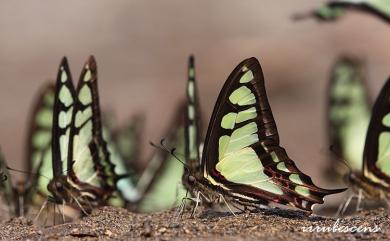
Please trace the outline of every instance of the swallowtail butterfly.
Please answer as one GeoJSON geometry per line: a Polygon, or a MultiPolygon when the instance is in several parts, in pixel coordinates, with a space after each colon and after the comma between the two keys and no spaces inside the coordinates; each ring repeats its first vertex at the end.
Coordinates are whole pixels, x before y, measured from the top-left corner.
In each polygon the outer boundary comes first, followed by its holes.
{"type": "Polygon", "coordinates": [[[196,98],[195,78],[190,78],[187,87],[187,92],[189,97],[185,124],[186,132],[186,145],[189,149],[186,153],[186,160],[194,161],[195,168],[189,168],[189,172],[186,176],[187,182],[198,195],[201,193],[206,201],[220,200],[220,198],[246,206],[257,206],[261,204],[266,205],[270,202],[292,206],[312,213],[313,204],[322,204],[324,196],[344,191],[345,189],[330,190],[321,188],[314,185],[310,177],[301,172],[279,144],[279,136],[269,103],[266,94],[263,75],[260,65],[256,58],[250,58],[241,62],[232,72],[223,86],[216,103],[210,121],[201,156],[199,153],[199,128],[197,123],[196,98]]]}

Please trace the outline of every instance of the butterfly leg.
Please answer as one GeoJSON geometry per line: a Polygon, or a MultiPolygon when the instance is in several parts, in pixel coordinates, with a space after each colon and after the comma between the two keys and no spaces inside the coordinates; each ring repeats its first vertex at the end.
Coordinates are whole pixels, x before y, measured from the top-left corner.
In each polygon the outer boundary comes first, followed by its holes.
{"type": "Polygon", "coordinates": [[[231,213],[235,216],[236,216],[235,212],[233,212],[231,208],[222,194],[220,194],[221,201],[222,199],[226,205],[231,213]]]}
{"type": "Polygon", "coordinates": [[[338,213],[338,217],[339,216],[345,215],[344,214],[346,211],[352,200],[357,197],[355,194],[352,194],[352,196],[351,194],[345,203],[344,206],[341,211],[341,213],[338,213]]]}
{"type": "Polygon", "coordinates": [[[75,199],[75,201],[80,208],[83,213],[87,216],[88,216],[88,212],[86,212],[86,211],[80,203],[78,199],[75,197],[69,192],[69,193],[71,196],[74,201],[75,199]]]}
{"type": "Polygon", "coordinates": [[[61,214],[62,212],[62,218],[64,224],[65,222],[65,213],[64,215],[65,209],[65,202],[63,199],[62,204],[62,209],[61,214]]]}
{"type": "Polygon", "coordinates": [[[362,189],[359,189],[357,200],[356,211],[357,212],[362,210],[363,209],[359,206],[361,206],[361,202],[363,197],[362,189]]]}
{"type": "Polygon", "coordinates": [[[52,203],[53,207],[53,225],[56,225],[56,205],[57,207],[56,203],[52,203]]]}
{"type": "Polygon", "coordinates": [[[196,199],[192,199],[195,203],[194,207],[191,214],[191,218],[194,217],[196,210],[201,200],[200,199],[201,192],[199,190],[197,193],[196,199]]]}
{"type": "Polygon", "coordinates": [[[48,202],[48,201],[47,197],[46,199],[42,205],[37,215],[34,219],[34,223],[36,223],[42,212],[45,208],[48,202]]]}
{"type": "Polygon", "coordinates": [[[187,189],[186,194],[184,198],[183,197],[180,204],[178,208],[175,216],[177,216],[175,217],[181,216],[182,212],[183,213],[185,206],[185,200],[187,200],[188,191],[187,189]]]}

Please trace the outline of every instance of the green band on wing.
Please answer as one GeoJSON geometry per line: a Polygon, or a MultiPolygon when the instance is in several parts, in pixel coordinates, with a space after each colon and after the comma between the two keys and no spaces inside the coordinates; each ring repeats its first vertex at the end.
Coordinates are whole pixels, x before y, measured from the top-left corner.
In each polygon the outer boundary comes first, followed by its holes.
{"type": "Polygon", "coordinates": [[[59,94],[59,98],[62,103],[67,107],[68,107],[73,104],[73,98],[69,89],[65,86],[65,85],[61,87],[59,94]]]}
{"type": "Polygon", "coordinates": [[[91,71],[88,69],[85,74],[84,77],[83,81],[84,80],[86,82],[90,81],[91,79],[91,71]]]}
{"type": "Polygon", "coordinates": [[[93,113],[92,112],[92,108],[90,105],[88,108],[83,111],[79,111],[76,113],[75,120],[75,127],[79,128],[80,127],[87,121],[91,118],[93,113]]]}
{"type": "Polygon", "coordinates": [[[92,103],[92,96],[90,88],[89,89],[88,85],[84,85],[81,89],[79,93],[78,97],[80,101],[83,105],[87,105],[91,103],[92,103]]]}
{"type": "Polygon", "coordinates": [[[387,127],[390,127],[390,113],[388,114],[386,114],[383,118],[382,120],[382,124],[387,127]]]}
{"type": "Polygon", "coordinates": [[[254,107],[252,107],[243,111],[238,112],[236,123],[241,123],[246,121],[252,119],[256,118],[257,114],[256,112],[256,108],[254,107]]]}
{"type": "Polygon", "coordinates": [[[195,116],[195,110],[193,105],[191,104],[189,104],[188,107],[188,117],[190,120],[194,120],[195,116]]]}
{"type": "MultiPolygon", "coordinates": [[[[277,165],[277,169],[285,172],[289,172],[289,171],[286,166],[284,162],[279,162],[277,165]]],[[[275,152],[272,152],[272,153],[276,155],[275,152]]],[[[271,155],[272,157],[272,154],[271,155]]]]}
{"type": "Polygon", "coordinates": [[[69,108],[65,113],[65,111],[61,111],[58,116],[58,126],[61,128],[65,128],[70,125],[72,118],[73,107],[69,108]]]}
{"type": "Polygon", "coordinates": [[[256,102],[255,96],[248,87],[244,86],[241,86],[241,87],[232,92],[230,96],[229,97],[229,101],[230,99],[231,103],[240,105],[241,106],[255,104],[256,102]]]}
{"type": "Polygon", "coordinates": [[[189,78],[193,79],[195,76],[195,72],[194,68],[189,68],[188,72],[189,70],[188,74],[189,78]]]}
{"type": "Polygon", "coordinates": [[[308,197],[306,196],[310,196],[310,190],[308,188],[301,186],[296,186],[295,189],[295,190],[298,194],[308,197]]]}
{"type": "Polygon", "coordinates": [[[301,184],[300,185],[304,184],[302,180],[301,179],[298,174],[292,174],[289,176],[289,180],[297,184],[301,184]]]}
{"type": "Polygon", "coordinates": [[[280,195],[284,193],[277,185],[272,182],[271,178],[266,175],[263,171],[263,167],[260,160],[255,151],[251,148],[247,147],[235,152],[230,155],[226,155],[223,159],[218,162],[215,169],[219,172],[230,182],[243,184],[255,187],[265,191],[280,195]]]}
{"type": "Polygon", "coordinates": [[[376,165],[381,171],[389,176],[390,176],[390,132],[384,132],[380,134],[379,138],[379,142],[378,149],[379,147],[378,154],[378,159],[376,163],[376,165]]]}
{"type": "Polygon", "coordinates": [[[233,112],[231,112],[227,114],[222,118],[221,125],[221,127],[225,129],[233,129],[234,127],[236,122],[237,114],[233,112]]]}
{"type": "MultiPolygon", "coordinates": [[[[255,143],[260,139],[258,139],[257,130],[258,132],[257,126],[255,122],[250,122],[252,123],[247,124],[244,126],[233,131],[233,132],[229,139],[228,143],[224,152],[223,151],[224,155],[227,155],[233,152],[238,151],[255,143]]],[[[220,158],[222,157],[221,155],[220,158]]]]}
{"type": "Polygon", "coordinates": [[[249,70],[249,71],[246,72],[241,78],[239,82],[242,83],[246,83],[251,81],[252,79],[253,81],[254,75],[253,77],[253,72],[249,70]]]}

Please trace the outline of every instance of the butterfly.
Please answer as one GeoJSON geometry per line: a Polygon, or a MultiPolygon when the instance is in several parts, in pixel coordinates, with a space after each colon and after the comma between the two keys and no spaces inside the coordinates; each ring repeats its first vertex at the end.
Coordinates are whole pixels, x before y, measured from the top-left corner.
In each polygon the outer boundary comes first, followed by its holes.
{"type": "Polygon", "coordinates": [[[389,203],[390,196],[388,189],[390,186],[390,173],[389,150],[388,146],[390,138],[390,113],[389,115],[390,105],[389,101],[390,95],[390,81],[388,80],[382,88],[375,102],[370,116],[370,102],[365,91],[363,80],[361,75],[356,68],[356,62],[344,59],[338,62],[336,69],[330,84],[328,117],[329,119],[331,135],[331,143],[333,142],[337,151],[341,153],[342,158],[346,160],[351,169],[349,173],[339,171],[338,173],[344,175],[348,184],[352,187],[355,194],[350,196],[339,208],[339,213],[344,213],[353,198],[357,198],[357,210],[359,209],[362,197],[375,201],[384,201],[389,203]]]}
{"type": "Polygon", "coordinates": [[[183,164],[178,160],[176,156],[171,155],[170,151],[166,149],[166,146],[174,146],[174,151],[177,153],[184,153],[184,130],[183,121],[184,105],[180,104],[174,113],[173,118],[170,122],[169,128],[165,132],[165,137],[162,144],[164,148],[156,150],[143,172],[137,183],[138,191],[143,194],[141,199],[137,204],[136,211],[143,212],[153,212],[165,210],[173,207],[179,204],[182,199],[186,196],[186,191],[180,184],[183,173],[183,164]]]}
{"type": "Polygon", "coordinates": [[[116,184],[120,178],[115,172],[115,166],[112,161],[107,143],[104,139],[101,120],[97,81],[97,69],[94,57],[90,56],[83,67],[77,87],[77,89],[74,88],[71,75],[66,57],[62,59],[56,80],[53,112],[52,149],[52,161],[53,179],[48,183],[48,188],[55,203],[61,203],[79,207],[85,213],[90,212],[93,207],[106,204],[108,200],[117,189],[116,184]]]}
{"type": "MultiPolygon", "coordinates": [[[[359,170],[362,166],[362,158],[366,135],[371,113],[371,102],[368,96],[364,75],[361,64],[358,60],[351,57],[340,57],[333,67],[328,89],[328,106],[327,110],[328,124],[329,142],[332,146],[334,151],[343,159],[347,161],[349,166],[354,170],[359,170]]],[[[341,177],[346,173],[342,171],[345,167],[338,161],[336,162],[331,162],[327,172],[327,176],[334,180],[334,173],[338,173],[341,177]]]]}
{"type": "Polygon", "coordinates": [[[26,154],[25,161],[29,172],[26,172],[27,176],[24,181],[18,182],[16,186],[13,185],[11,176],[6,162],[4,156],[0,155],[0,169],[6,178],[0,185],[0,192],[10,208],[10,216],[24,216],[28,210],[28,206],[41,204],[49,193],[47,187],[51,174],[51,152],[50,148],[51,140],[52,110],[54,103],[54,87],[50,84],[46,84],[40,91],[33,107],[29,123],[26,147],[26,154]]]}
{"type": "MultiPolygon", "coordinates": [[[[388,22],[390,22],[390,0],[331,0],[333,1],[328,1],[325,5],[312,12],[309,16],[312,16],[320,20],[327,21],[333,21],[344,15],[346,9],[351,9],[351,8],[360,10],[371,13],[375,15],[388,22]]],[[[294,18],[301,19],[306,17],[309,15],[298,15],[294,18]]]]}
{"type": "MultiPolygon", "coordinates": [[[[197,193],[197,197],[201,196],[208,201],[226,200],[246,206],[257,207],[261,204],[275,203],[292,206],[311,213],[313,204],[322,204],[324,196],[341,192],[346,189],[329,190],[315,186],[310,177],[301,172],[287,154],[284,148],[279,145],[279,136],[266,93],[263,76],[260,64],[256,58],[250,58],[241,62],[230,75],[221,90],[215,105],[209,124],[202,153],[199,157],[197,170],[190,169],[186,177],[193,190],[197,193]]],[[[196,117],[193,111],[195,101],[191,99],[194,93],[194,81],[189,80],[187,90],[189,98],[185,126],[187,132],[186,145],[189,149],[188,153],[199,151],[199,147],[192,143],[196,141],[197,135],[193,135],[194,130],[192,126],[196,117]]],[[[191,159],[187,153],[186,159],[191,159]]]]}

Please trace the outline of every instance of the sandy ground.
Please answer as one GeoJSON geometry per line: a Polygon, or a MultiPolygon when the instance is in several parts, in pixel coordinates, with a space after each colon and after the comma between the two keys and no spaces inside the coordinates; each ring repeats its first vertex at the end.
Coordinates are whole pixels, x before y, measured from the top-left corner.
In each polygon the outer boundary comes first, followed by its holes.
{"type": "Polygon", "coordinates": [[[40,228],[32,224],[32,222],[24,218],[15,218],[0,225],[0,239],[5,240],[142,240],[146,239],[153,240],[263,240],[271,241],[286,240],[387,240],[390,236],[390,225],[389,212],[383,209],[360,212],[353,216],[340,219],[336,226],[337,218],[323,217],[314,215],[308,216],[299,211],[290,211],[278,209],[259,210],[251,213],[240,213],[234,216],[230,213],[207,210],[199,211],[195,218],[190,218],[187,211],[181,219],[177,217],[174,210],[151,214],[139,214],[128,212],[127,210],[110,207],[105,207],[95,211],[89,216],[74,222],[44,228],[40,228]],[[380,228],[380,232],[303,232],[303,227],[339,227],[345,226],[350,227],[375,227],[375,225],[380,228]]]}

